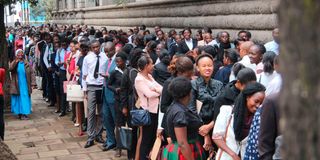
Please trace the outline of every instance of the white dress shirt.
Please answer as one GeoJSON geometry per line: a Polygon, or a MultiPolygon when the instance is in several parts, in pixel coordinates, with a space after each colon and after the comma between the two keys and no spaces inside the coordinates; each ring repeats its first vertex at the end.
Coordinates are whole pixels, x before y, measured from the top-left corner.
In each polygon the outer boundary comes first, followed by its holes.
{"type": "Polygon", "coordinates": [[[273,40],[274,41],[271,41],[267,43],[264,45],[266,49],[266,51],[271,51],[275,52],[278,56],[279,54],[279,44],[277,43],[273,40]]]}
{"type": "Polygon", "coordinates": [[[185,41],[190,51],[191,50],[193,49],[193,41],[191,37],[189,40],[185,39],[185,41]]]}
{"type": "Polygon", "coordinates": [[[100,52],[99,56],[99,73],[98,78],[94,78],[94,73],[96,65],[97,59],[97,55],[93,52],[90,51],[86,57],[84,58],[83,63],[82,69],[83,75],[83,82],[82,80],[83,90],[86,91],[87,91],[87,85],[103,85],[104,81],[104,77],[103,77],[99,74],[103,74],[106,73],[106,67],[107,57],[104,52],[100,52]]]}
{"type": "Polygon", "coordinates": [[[53,44],[46,44],[46,47],[45,52],[43,58],[44,63],[46,67],[46,68],[50,68],[51,66],[51,62],[48,61],[48,58],[51,59],[52,50],[53,44]]]}

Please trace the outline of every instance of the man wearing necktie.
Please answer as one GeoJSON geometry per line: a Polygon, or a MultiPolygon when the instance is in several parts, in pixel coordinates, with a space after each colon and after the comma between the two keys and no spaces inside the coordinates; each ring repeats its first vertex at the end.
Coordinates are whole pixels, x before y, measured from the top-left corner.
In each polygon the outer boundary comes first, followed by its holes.
{"type": "Polygon", "coordinates": [[[84,57],[82,68],[82,73],[83,78],[82,83],[84,92],[88,102],[87,129],[88,138],[87,142],[84,147],[85,148],[91,147],[95,141],[99,143],[104,143],[102,136],[102,103],[101,96],[104,81],[104,77],[100,76],[105,72],[104,65],[106,64],[107,58],[105,54],[99,51],[100,49],[100,44],[98,40],[93,40],[90,46],[91,50],[85,58],[84,57]]]}
{"type": "Polygon", "coordinates": [[[116,66],[115,59],[116,55],[115,46],[112,42],[107,42],[104,47],[104,51],[107,56],[108,59],[106,65],[105,64],[106,70],[105,75],[103,75],[105,78],[103,97],[103,116],[104,126],[106,129],[107,135],[107,139],[104,145],[103,146],[103,151],[107,151],[116,147],[116,142],[114,130],[115,130],[115,110],[114,106],[115,104],[113,91],[108,88],[107,86],[110,74],[115,70],[116,66]]]}

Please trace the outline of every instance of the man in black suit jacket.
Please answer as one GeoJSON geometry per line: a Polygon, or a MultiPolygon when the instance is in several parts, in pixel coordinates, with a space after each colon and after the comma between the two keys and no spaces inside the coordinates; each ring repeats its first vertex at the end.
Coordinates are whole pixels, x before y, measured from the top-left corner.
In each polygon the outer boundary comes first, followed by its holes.
{"type": "Polygon", "coordinates": [[[182,41],[179,45],[178,51],[180,54],[184,54],[191,50],[193,50],[196,46],[197,48],[197,40],[192,38],[191,39],[191,35],[192,33],[190,28],[187,28],[183,30],[184,41],[183,39],[182,41]]]}

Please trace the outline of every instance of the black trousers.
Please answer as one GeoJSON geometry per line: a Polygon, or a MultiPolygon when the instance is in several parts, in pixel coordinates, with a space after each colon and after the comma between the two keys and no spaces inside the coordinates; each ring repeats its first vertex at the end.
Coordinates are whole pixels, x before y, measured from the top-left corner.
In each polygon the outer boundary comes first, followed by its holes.
{"type": "Polygon", "coordinates": [[[142,139],[140,149],[140,160],[148,160],[149,154],[154,144],[156,137],[157,132],[158,118],[158,114],[156,114],[150,113],[151,121],[151,125],[147,126],[143,126],[142,131],[142,139]]]}
{"type": "Polygon", "coordinates": [[[5,129],[4,118],[4,98],[1,94],[0,99],[0,137],[3,141],[4,139],[4,133],[5,129]]]}
{"type": "Polygon", "coordinates": [[[66,111],[67,102],[66,99],[66,94],[64,92],[63,86],[63,82],[67,80],[66,76],[66,72],[65,70],[61,70],[60,68],[59,73],[59,84],[60,90],[59,88],[60,92],[60,106],[61,112],[65,113],[66,111]]]}

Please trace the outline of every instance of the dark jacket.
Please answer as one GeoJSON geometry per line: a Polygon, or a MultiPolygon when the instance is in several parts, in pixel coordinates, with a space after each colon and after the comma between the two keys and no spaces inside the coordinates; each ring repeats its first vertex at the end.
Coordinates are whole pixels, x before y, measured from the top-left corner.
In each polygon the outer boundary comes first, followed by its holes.
{"type": "MultiPolygon", "coordinates": [[[[190,50],[185,41],[186,40],[182,40],[180,44],[179,45],[178,51],[180,54],[184,54],[188,52],[189,50],[190,52],[190,50]]],[[[192,39],[193,44],[193,48],[192,48],[193,50],[196,46],[197,48],[197,40],[196,39],[192,39]]]]}
{"type": "Polygon", "coordinates": [[[227,84],[222,91],[217,97],[214,104],[214,121],[215,121],[220,112],[220,107],[223,105],[233,105],[237,96],[240,94],[240,90],[238,90],[235,86],[236,80],[227,84]]]}
{"type": "MultiPolygon", "coordinates": [[[[117,93],[117,88],[120,88],[121,86],[122,77],[123,73],[119,72],[121,71],[115,70],[111,73],[108,83],[108,88],[115,93],[114,94],[115,101],[120,102],[120,89],[117,93]]],[[[120,106],[115,106],[118,107],[120,106]]]]}
{"type": "MultiPolygon", "coordinates": [[[[15,61],[15,60],[11,62],[9,66],[9,70],[11,73],[10,90],[10,94],[16,95],[20,95],[19,90],[18,78],[17,69],[19,61],[15,61]]],[[[30,95],[32,92],[32,85],[35,85],[35,78],[32,69],[27,61],[25,59],[24,63],[26,75],[27,82],[28,86],[28,91],[30,95]]]]}
{"type": "Polygon", "coordinates": [[[121,108],[123,108],[125,107],[129,109],[130,110],[134,107],[136,98],[135,96],[137,96],[134,92],[134,84],[136,76],[137,76],[138,70],[134,68],[130,67],[128,67],[124,72],[122,76],[120,94],[121,108]]]}
{"type": "Polygon", "coordinates": [[[280,120],[279,111],[279,94],[274,94],[269,96],[264,100],[264,101],[262,105],[262,110],[260,124],[260,128],[258,142],[259,159],[262,160],[272,160],[272,157],[275,152],[275,142],[276,138],[280,135],[279,128],[279,118],[280,120]]]}
{"type": "Polygon", "coordinates": [[[202,102],[202,106],[199,114],[205,124],[206,124],[210,123],[213,119],[214,111],[214,104],[218,95],[221,91],[223,87],[223,84],[219,81],[212,79],[210,80],[208,84],[206,84],[203,78],[201,77],[191,81],[192,85],[192,89],[191,108],[193,108],[193,110],[196,110],[196,100],[198,100],[202,102]]]}
{"type": "Polygon", "coordinates": [[[228,82],[229,84],[229,79],[231,72],[231,71],[233,64],[231,64],[226,66],[225,66],[217,71],[216,75],[215,73],[214,79],[221,81],[225,86],[228,82]]]}
{"type": "Polygon", "coordinates": [[[153,74],[152,74],[154,79],[161,85],[163,85],[163,84],[167,79],[171,77],[171,73],[169,72],[167,68],[168,66],[161,62],[159,63],[158,64],[154,66],[153,74]]]}

